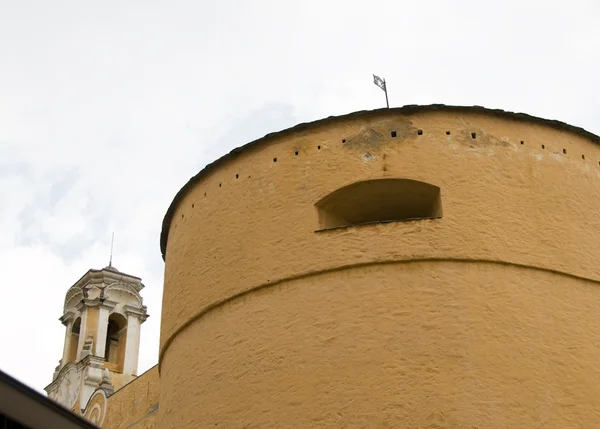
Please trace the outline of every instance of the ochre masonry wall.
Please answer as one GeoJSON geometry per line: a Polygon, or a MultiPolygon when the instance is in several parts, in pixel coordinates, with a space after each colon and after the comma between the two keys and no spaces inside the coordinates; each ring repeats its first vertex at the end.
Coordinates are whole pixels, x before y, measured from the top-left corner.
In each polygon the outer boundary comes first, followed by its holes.
{"type": "Polygon", "coordinates": [[[596,371],[600,345],[596,340],[600,324],[600,145],[578,135],[536,123],[517,121],[483,112],[414,112],[410,114],[384,111],[377,115],[338,119],[251,147],[222,163],[194,185],[177,206],[168,236],[161,338],[159,428],[230,427],[438,427],[535,428],[600,427],[600,372],[596,371]],[[442,219],[367,225],[320,232],[315,203],[333,191],[354,182],[382,178],[411,178],[441,187],[442,219]]]}
{"type": "Polygon", "coordinates": [[[117,391],[108,398],[108,403],[107,412],[103,428],[108,429],[124,429],[128,428],[137,429],[152,429],[156,427],[156,421],[158,406],[159,376],[157,365],[138,377],[134,380],[117,391]]]}

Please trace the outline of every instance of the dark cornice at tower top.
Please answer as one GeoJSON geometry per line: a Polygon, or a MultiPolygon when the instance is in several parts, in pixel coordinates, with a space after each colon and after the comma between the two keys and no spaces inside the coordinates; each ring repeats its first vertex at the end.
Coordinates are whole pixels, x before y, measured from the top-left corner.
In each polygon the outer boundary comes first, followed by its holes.
{"type": "Polygon", "coordinates": [[[600,136],[578,127],[556,120],[550,120],[523,113],[516,113],[498,109],[491,109],[480,106],[456,106],[440,104],[430,105],[408,105],[400,107],[358,111],[343,115],[329,117],[310,122],[302,123],[280,131],[267,134],[263,137],[236,148],[227,154],[208,164],[194,176],[178,191],[170,205],[163,219],[160,240],[161,253],[164,260],[171,221],[176,208],[191,187],[209,173],[223,163],[234,158],[251,147],[270,142],[274,139],[317,128],[338,121],[353,119],[362,119],[392,113],[407,114],[429,112],[454,112],[477,113],[523,122],[537,124],[574,134],[589,140],[594,143],[600,145],[600,136]]]}

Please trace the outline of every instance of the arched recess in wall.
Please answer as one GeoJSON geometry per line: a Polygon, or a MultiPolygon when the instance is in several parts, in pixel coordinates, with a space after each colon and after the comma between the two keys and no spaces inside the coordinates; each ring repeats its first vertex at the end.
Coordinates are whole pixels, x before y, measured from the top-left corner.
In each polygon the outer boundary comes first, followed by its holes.
{"type": "Polygon", "coordinates": [[[116,372],[122,372],[124,364],[127,332],[127,319],[119,313],[112,313],[109,317],[107,331],[107,335],[105,349],[105,367],[116,372]]]}
{"type": "Polygon", "coordinates": [[[74,322],[72,326],[71,331],[69,334],[68,357],[66,363],[76,361],[77,357],[78,350],[79,338],[81,326],[81,319],[79,316],[74,322]]]}
{"type": "Polygon", "coordinates": [[[431,184],[409,179],[377,179],[357,182],[336,190],[326,196],[316,203],[319,221],[319,229],[327,229],[374,223],[415,220],[422,219],[434,219],[442,217],[442,205],[440,188],[431,184]]]}

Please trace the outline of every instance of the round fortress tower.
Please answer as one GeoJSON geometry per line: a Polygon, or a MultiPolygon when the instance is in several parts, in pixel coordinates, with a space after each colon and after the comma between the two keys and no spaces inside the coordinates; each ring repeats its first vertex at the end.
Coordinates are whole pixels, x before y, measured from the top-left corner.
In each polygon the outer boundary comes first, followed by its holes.
{"type": "Polygon", "coordinates": [[[542,428],[600,427],[600,138],[577,127],[524,115],[475,107],[454,107],[434,105],[365,111],[303,124],[247,144],[206,167],[179,191],[164,218],[161,246],[166,265],[161,331],[159,428],[300,428],[321,427],[542,428]]]}

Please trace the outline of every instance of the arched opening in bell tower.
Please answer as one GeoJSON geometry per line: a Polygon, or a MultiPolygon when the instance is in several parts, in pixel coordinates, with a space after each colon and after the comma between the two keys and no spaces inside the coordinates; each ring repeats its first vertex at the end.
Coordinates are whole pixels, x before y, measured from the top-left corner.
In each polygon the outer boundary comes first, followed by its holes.
{"type": "Polygon", "coordinates": [[[71,331],[69,335],[68,354],[67,362],[65,363],[76,361],[78,352],[79,337],[80,333],[81,325],[81,318],[78,317],[74,322],[72,326],[71,331]]]}
{"type": "Polygon", "coordinates": [[[114,313],[109,316],[105,350],[105,367],[110,370],[118,372],[122,372],[124,363],[126,342],[127,326],[127,321],[125,317],[117,313],[114,313]]]}

